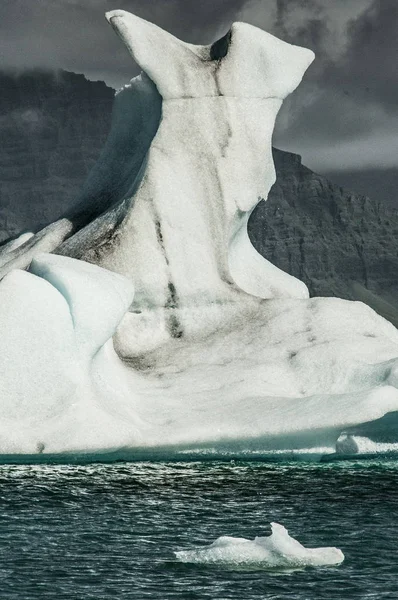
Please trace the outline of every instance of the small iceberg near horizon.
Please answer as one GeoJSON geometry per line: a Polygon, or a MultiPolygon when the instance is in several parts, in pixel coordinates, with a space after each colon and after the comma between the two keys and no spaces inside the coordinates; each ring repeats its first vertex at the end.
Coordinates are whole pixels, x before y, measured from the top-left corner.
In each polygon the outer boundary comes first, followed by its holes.
{"type": "Polygon", "coordinates": [[[294,570],[308,567],[329,566],[340,565],[344,560],[344,554],[340,549],[333,547],[305,548],[300,542],[290,536],[284,526],[273,522],[271,526],[272,535],[264,537],[256,537],[252,540],[227,536],[222,536],[208,546],[191,550],[183,550],[175,552],[177,559],[184,563],[208,565],[230,566],[245,568],[257,568],[275,570],[294,570]]]}

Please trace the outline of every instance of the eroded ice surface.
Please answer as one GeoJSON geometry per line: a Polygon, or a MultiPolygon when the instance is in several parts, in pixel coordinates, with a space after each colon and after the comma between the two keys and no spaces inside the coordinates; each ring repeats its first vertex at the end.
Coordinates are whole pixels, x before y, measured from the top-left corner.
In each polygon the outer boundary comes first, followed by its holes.
{"type": "MultiPolygon", "coordinates": [[[[116,96],[112,129],[104,151],[82,191],[80,206],[72,217],[62,219],[1,253],[0,324],[2,347],[0,354],[0,454],[37,456],[80,454],[88,456],[228,456],[257,454],[319,455],[336,452],[336,442],[343,433],[398,411],[398,331],[364,304],[331,298],[310,298],[305,285],[262,258],[249,243],[246,223],[255,204],[267,195],[275,176],[271,152],[272,128],[281,102],[297,85],[314,56],[310,51],[292,46],[246,24],[234,24],[230,34],[212,46],[192,46],[121,10],[107,16],[145,72],[116,96]]],[[[390,444],[397,435],[393,419],[384,423],[390,444]]],[[[384,428],[377,436],[383,442],[384,428]]]]}
{"type": "Polygon", "coordinates": [[[185,563],[226,566],[253,567],[268,569],[295,569],[299,568],[337,565],[343,562],[344,558],[342,551],[334,547],[306,548],[288,534],[287,530],[281,525],[276,523],[271,523],[272,533],[269,537],[257,537],[253,540],[224,536],[219,538],[209,546],[192,550],[183,550],[175,552],[176,558],[185,563]]]}
{"type": "MultiPolygon", "coordinates": [[[[178,338],[149,352],[122,361],[123,336],[134,336],[130,313],[127,327],[121,327],[113,343],[112,337],[133,299],[133,287],[126,278],[85,262],[54,255],[41,255],[32,263],[31,272],[14,271],[5,277],[0,286],[0,324],[5,352],[0,352],[0,368],[2,389],[0,450],[2,454],[110,453],[115,452],[171,455],[188,452],[217,455],[261,453],[321,453],[334,452],[340,433],[361,423],[376,421],[398,409],[395,368],[398,343],[398,330],[363,304],[334,299],[256,301],[248,306],[229,304],[178,314],[181,322],[190,321],[191,336],[178,338]]],[[[156,338],[158,324],[149,321],[143,331],[156,338]]]]}

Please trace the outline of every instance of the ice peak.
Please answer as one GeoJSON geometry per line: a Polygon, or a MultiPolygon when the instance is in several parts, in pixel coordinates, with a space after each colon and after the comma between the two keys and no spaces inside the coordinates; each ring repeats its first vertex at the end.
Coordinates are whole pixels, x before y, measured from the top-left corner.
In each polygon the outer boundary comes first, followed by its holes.
{"type": "Polygon", "coordinates": [[[157,26],[126,11],[117,10],[106,13],[106,18],[121,39],[136,62],[156,84],[160,93],[164,99],[182,97],[186,95],[203,95],[192,93],[196,86],[200,90],[206,88],[204,80],[201,87],[195,76],[199,70],[200,64],[200,59],[197,53],[201,48],[184,42],[157,26]]]}
{"type": "Polygon", "coordinates": [[[311,50],[289,44],[249,24],[238,22],[234,23],[228,33],[211,45],[206,46],[189,44],[180,40],[157,26],[123,10],[117,10],[106,13],[106,17],[124,43],[135,60],[156,84],[160,93],[164,99],[222,96],[267,98],[269,97],[283,99],[295,89],[300,82],[304,73],[315,57],[311,50]],[[247,59],[249,53],[251,58],[249,63],[247,59]]]}

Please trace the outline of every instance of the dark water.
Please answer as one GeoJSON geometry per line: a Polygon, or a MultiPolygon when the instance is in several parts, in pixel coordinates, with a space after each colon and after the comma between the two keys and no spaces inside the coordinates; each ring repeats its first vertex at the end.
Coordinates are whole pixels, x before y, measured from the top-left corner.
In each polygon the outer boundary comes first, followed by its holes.
{"type": "Polygon", "coordinates": [[[342,463],[329,464],[199,463],[192,464],[152,463],[78,466],[0,466],[0,599],[122,599],[209,599],[213,600],[290,599],[299,600],[398,599],[398,462],[342,463]],[[262,570],[246,571],[178,563],[172,551],[207,544],[223,534],[251,538],[265,532],[270,520],[286,525],[291,535],[307,546],[337,546],[343,550],[347,560],[340,566],[274,574],[262,570]]]}

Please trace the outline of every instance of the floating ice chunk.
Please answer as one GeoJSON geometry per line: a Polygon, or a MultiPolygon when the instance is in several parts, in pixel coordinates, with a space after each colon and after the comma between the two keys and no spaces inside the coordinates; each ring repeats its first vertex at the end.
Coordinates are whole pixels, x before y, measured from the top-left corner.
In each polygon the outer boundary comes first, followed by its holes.
{"type": "Polygon", "coordinates": [[[381,455],[398,454],[398,442],[384,442],[376,441],[366,437],[347,434],[341,435],[336,444],[336,452],[340,455],[346,456],[355,455],[362,455],[360,456],[383,454],[381,455]]]}
{"type": "Polygon", "coordinates": [[[289,536],[288,532],[281,524],[271,523],[272,533],[270,537],[257,537],[253,540],[224,536],[219,538],[208,547],[185,551],[175,552],[176,558],[185,563],[241,566],[271,569],[293,569],[309,567],[337,565],[343,562],[344,558],[342,551],[334,547],[306,548],[293,538],[289,536]]]}

